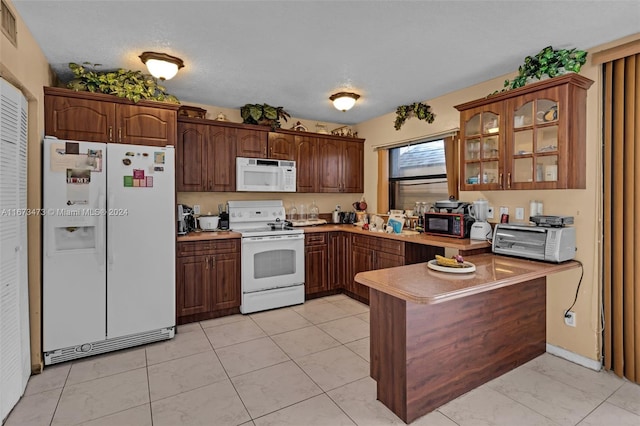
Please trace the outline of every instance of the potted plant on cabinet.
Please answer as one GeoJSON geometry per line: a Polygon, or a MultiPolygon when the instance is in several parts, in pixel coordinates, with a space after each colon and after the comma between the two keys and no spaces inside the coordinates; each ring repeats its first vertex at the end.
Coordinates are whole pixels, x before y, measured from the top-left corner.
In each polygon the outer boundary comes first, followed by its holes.
{"type": "Polygon", "coordinates": [[[244,124],[249,124],[268,125],[274,130],[281,127],[280,118],[286,122],[290,115],[281,107],[274,107],[266,104],[247,104],[240,108],[240,112],[244,124]]]}

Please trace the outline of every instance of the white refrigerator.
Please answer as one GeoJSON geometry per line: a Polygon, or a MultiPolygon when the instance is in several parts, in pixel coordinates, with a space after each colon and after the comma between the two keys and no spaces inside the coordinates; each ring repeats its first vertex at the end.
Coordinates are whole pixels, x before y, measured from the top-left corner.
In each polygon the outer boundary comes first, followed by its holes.
{"type": "Polygon", "coordinates": [[[173,147],[158,147],[59,140],[46,137],[43,144],[43,305],[43,350],[46,365],[174,337],[175,321],[175,164],[173,147]]]}

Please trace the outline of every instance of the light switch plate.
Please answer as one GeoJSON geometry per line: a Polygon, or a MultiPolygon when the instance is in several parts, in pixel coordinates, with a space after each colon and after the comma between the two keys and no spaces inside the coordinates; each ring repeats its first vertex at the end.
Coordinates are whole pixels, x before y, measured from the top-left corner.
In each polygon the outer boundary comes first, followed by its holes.
{"type": "Polygon", "coordinates": [[[515,210],[515,214],[516,220],[523,220],[524,218],[524,208],[520,207],[517,207],[515,210]]]}
{"type": "Polygon", "coordinates": [[[504,214],[509,214],[509,211],[508,207],[500,207],[499,212],[501,217],[504,214]]]}
{"type": "Polygon", "coordinates": [[[197,204],[193,206],[193,213],[197,215],[200,214],[200,205],[197,205],[197,204]]]}
{"type": "Polygon", "coordinates": [[[491,206],[490,205],[487,209],[487,218],[489,219],[493,219],[494,217],[494,208],[491,206]]]}

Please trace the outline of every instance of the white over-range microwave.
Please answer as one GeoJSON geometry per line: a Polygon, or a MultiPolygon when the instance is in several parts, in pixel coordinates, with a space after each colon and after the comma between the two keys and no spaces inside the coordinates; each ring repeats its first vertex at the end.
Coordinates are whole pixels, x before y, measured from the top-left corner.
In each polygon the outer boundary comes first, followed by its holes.
{"type": "Polygon", "coordinates": [[[236,157],[236,191],[269,192],[296,192],[296,161],[254,158],[236,157]]]}

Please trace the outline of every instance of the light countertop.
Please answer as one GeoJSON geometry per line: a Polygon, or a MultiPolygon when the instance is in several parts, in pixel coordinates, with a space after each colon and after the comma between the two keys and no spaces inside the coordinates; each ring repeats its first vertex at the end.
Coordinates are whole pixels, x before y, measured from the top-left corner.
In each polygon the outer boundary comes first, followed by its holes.
{"type": "Polygon", "coordinates": [[[182,242],[203,241],[221,239],[237,239],[241,238],[241,234],[236,232],[230,231],[194,231],[196,232],[191,232],[185,235],[181,235],[177,236],[177,242],[182,242]]]}
{"type": "Polygon", "coordinates": [[[423,304],[434,304],[515,284],[543,277],[553,273],[580,267],[577,261],[569,261],[558,264],[528,260],[486,253],[465,257],[465,261],[475,264],[476,268],[475,272],[461,274],[440,272],[428,268],[427,263],[421,263],[391,268],[358,273],[355,277],[356,282],[407,301],[423,304]]]}
{"type": "MultiPolygon", "coordinates": [[[[338,231],[389,239],[424,245],[456,249],[466,251],[480,249],[487,249],[491,247],[491,242],[428,235],[422,234],[407,235],[403,234],[396,234],[363,230],[360,227],[349,224],[327,224],[324,225],[301,227],[305,234],[309,234],[321,232],[334,232],[338,231]]],[[[210,240],[217,239],[234,239],[241,238],[240,233],[229,231],[200,232],[191,232],[186,235],[177,237],[177,242],[210,240]]]]}

